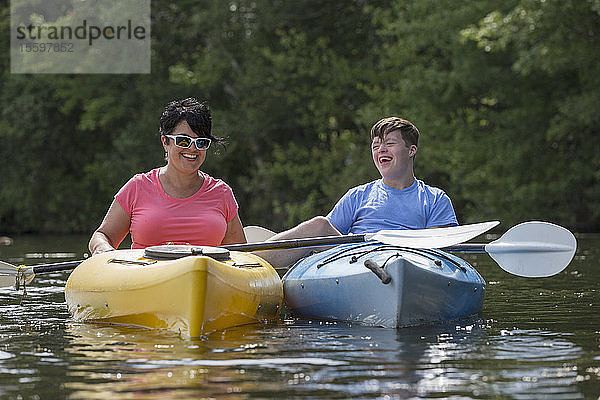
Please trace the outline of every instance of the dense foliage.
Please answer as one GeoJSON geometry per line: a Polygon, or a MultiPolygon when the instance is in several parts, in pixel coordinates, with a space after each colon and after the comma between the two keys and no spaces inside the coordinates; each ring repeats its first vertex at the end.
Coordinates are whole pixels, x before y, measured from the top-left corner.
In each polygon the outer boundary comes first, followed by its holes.
{"type": "Polygon", "coordinates": [[[216,135],[228,137],[227,148],[210,154],[205,171],[228,182],[237,194],[242,222],[281,229],[312,216],[327,213],[346,189],[378,177],[370,157],[368,130],[381,116],[400,115],[414,122],[422,132],[415,170],[419,178],[447,190],[463,223],[499,219],[505,228],[519,221],[539,219],[555,222],[580,231],[600,230],[600,55],[597,44],[600,34],[600,0],[352,0],[341,2],[318,0],[283,1],[279,0],[182,0],[170,2],[152,1],[152,73],[148,75],[21,75],[9,73],[9,4],[1,3],[0,24],[5,40],[0,42],[0,233],[39,232],[90,232],[98,225],[115,192],[133,173],[149,170],[163,162],[157,131],[160,111],[170,99],[192,96],[210,101],[216,135]]]}

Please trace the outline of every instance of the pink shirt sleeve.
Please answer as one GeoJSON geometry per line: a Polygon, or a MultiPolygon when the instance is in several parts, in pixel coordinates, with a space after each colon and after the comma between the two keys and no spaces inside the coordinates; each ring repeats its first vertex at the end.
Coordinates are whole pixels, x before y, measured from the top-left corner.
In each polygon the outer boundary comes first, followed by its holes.
{"type": "Polygon", "coordinates": [[[115,196],[115,200],[119,203],[126,213],[131,217],[135,205],[135,201],[137,194],[137,183],[140,179],[140,174],[134,176],[119,190],[115,196]]]}
{"type": "Polygon", "coordinates": [[[227,222],[230,222],[237,214],[239,207],[233,193],[232,189],[224,182],[220,181],[224,187],[224,191],[223,196],[225,207],[225,213],[226,211],[225,217],[227,222]]]}

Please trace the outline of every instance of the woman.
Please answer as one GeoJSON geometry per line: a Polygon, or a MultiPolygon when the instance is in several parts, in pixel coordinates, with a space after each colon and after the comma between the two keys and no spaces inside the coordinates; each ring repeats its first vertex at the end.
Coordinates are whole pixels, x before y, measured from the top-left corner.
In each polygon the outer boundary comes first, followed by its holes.
{"type": "Polygon", "coordinates": [[[170,243],[213,246],[247,242],[238,213],[238,206],[232,191],[227,184],[200,171],[211,142],[221,140],[211,135],[211,116],[207,105],[192,98],[174,101],[167,105],[160,119],[160,136],[167,162],[165,166],[132,177],[117,193],[102,223],[92,236],[89,243],[91,255],[116,249],[130,231],[132,239],[132,249],[170,243]]]}

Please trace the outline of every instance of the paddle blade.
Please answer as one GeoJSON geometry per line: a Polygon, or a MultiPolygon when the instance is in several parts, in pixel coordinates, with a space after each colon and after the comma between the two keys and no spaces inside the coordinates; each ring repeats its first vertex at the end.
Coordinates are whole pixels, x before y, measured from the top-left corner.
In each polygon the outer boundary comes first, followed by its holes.
{"type": "Polygon", "coordinates": [[[468,241],[498,225],[499,221],[486,222],[452,227],[422,229],[416,230],[383,230],[373,234],[364,235],[366,240],[375,240],[384,243],[397,246],[413,248],[441,248],[451,246],[468,241]]]}
{"type": "Polygon", "coordinates": [[[508,230],[502,237],[495,241],[485,245],[485,250],[498,264],[504,270],[515,275],[525,277],[547,277],[557,274],[566,268],[574,256],[577,245],[574,235],[568,230],[560,226],[546,222],[532,221],[517,225],[508,230]]]}
{"type": "Polygon", "coordinates": [[[17,275],[21,274],[20,278],[22,283],[24,277],[27,284],[33,280],[34,274],[31,268],[25,268],[20,271],[18,267],[0,260],[0,287],[4,287],[15,286],[17,279],[17,275]]]}
{"type": "Polygon", "coordinates": [[[276,234],[276,233],[266,228],[258,226],[247,226],[243,228],[248,243],[254,243],[263,242],[269,239],[276,234]]]}
{"type": "Polygon", "coordinates": [[[14,286],[16,281],[17,268],[11,264],[1,261],[0,262],[0,287],[14,286]]]}

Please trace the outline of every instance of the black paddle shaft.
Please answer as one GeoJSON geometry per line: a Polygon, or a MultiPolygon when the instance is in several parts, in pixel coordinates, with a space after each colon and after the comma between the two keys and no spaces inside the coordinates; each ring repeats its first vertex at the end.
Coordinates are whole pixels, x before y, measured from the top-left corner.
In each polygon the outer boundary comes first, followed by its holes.
{"type": "Polygon", "coordinates": [[[443,248],[441,249],[450,252],[471,253],[486,253],[485,248],[486,244],[470,243],[463,243],[443,248]]]}
{"type": "MultiPolygon", "coordinates": [[[[297,239],[266,242],[253,243],[218,246],[233,251],[247,251],[245,252],[266,250],[283,249],[336,245],[340,244],[351,243],[365,242],[365,235],[346,235],[342,236],[337,236],[297,239]]],[[[32,267],[34,273],[37,274],[72,270],[85,260],[77,260],[57,263],[36,265],[32,267]]],[[[485,252],[484,248],[485,244],[460,244],[444,248],[444,250],[471,253],[480,253],[485,252]]]]}
{"type": "MultiPolygon", "coordinates": [[[[365,235],[346,235],[344,236],[339,236],[323,237],[300,239],[286,240],[266,242],[220,246],[219,247],[234,251],[254,251],[280,249],[334,245],[348,243],[365,242],[365,235]]],[[[72,270],[85,260],[78,260],[76,261],[71,261],[48,264],[41,264],[32,267],[34,274],[55,272],[72,270]]]]}
{"type": "Polygon", "coordinates": [[[34,274],[42,273],[46,273],[71,270],[78,266],[84,260],[76,260],[78,261],[59,262],[61,263],[45,264],[37,265],[32,267],[34,274]]]}
{"type": "Polygon", "coordinates": [[[349,243],[365,242],[365,235],[345,235],[343,236],[332,236],[312,238],[294,239],[289,240],[271,241],[255,243],[240,244],[220,246],[219,247],[225,248],[231,251],[256,251],[282,249],[323,246],[335,245],[349,243]]]}

